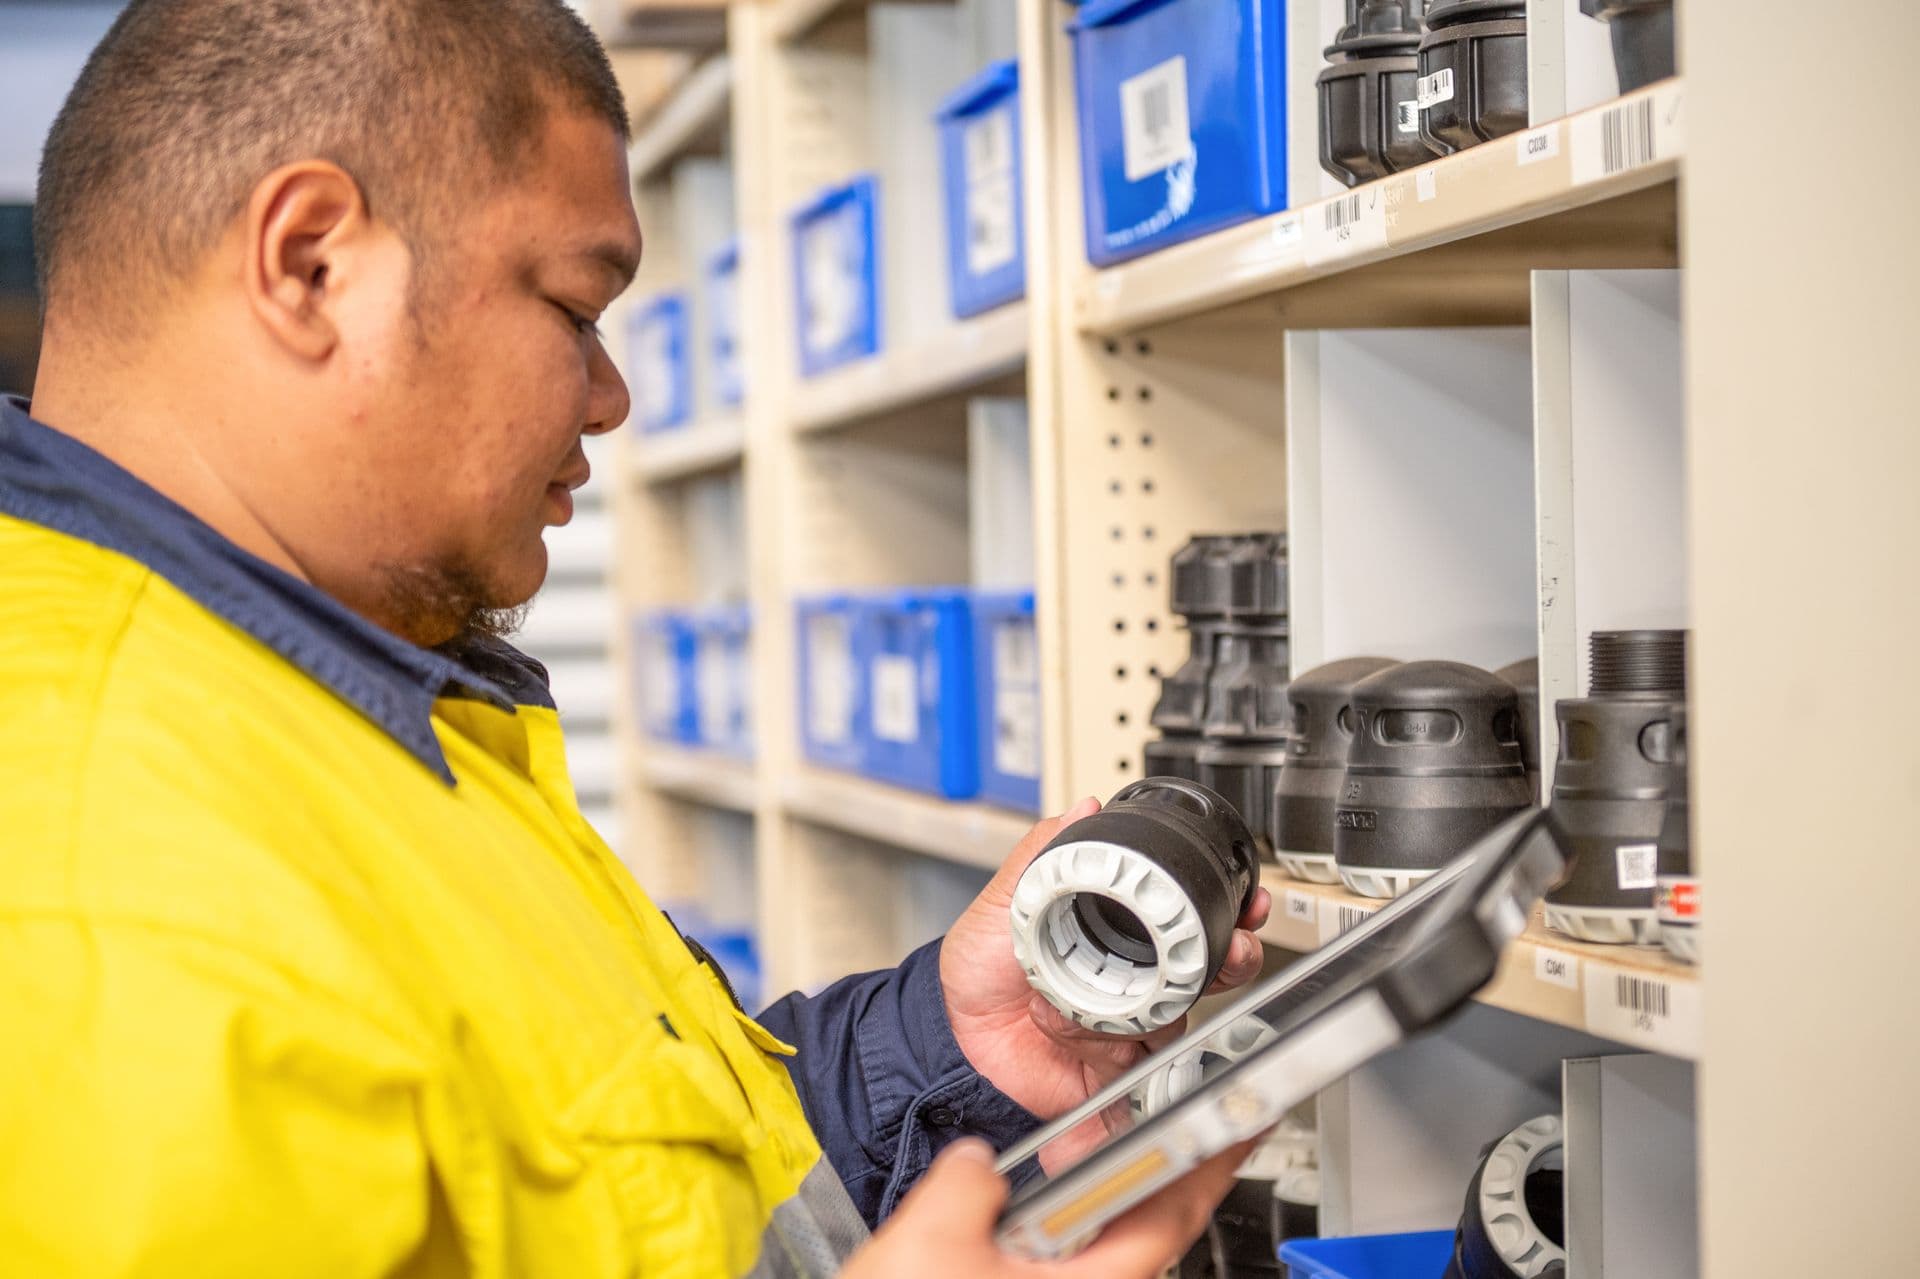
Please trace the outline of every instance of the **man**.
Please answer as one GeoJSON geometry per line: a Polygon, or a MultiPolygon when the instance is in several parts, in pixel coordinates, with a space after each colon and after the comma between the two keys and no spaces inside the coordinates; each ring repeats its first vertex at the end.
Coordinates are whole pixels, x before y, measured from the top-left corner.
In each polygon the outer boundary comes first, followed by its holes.
{"type": "MultiPolygon", "coordinates": [[[[133,0],[84,71],[48,141],[36,217],[46,315],[36,402],[0,406],[0,1170],[0,1269],[24,1276],[742,1275],[1144,1277],[1182,1249],[1232,1174],[1227,1158],[1135,1213],[1074,1262],[1042,1267],[1000,1255],[991,1228],[1007,1191],[977,1137],[1003,1142],[1081,1101],[1140,1047],[1073,1033],[1027,990],[1009,949],[1005,905],[1018,870],[1073,813],[1036,827],[942,945],[749,1020],[578,815],[543,674],[498,636],[545,575],[544,527],[564,523],[588,471],[580,439],[618,426],[629,404],[593,323],[629,281],[640,253],[623,157],[624,109],[601,50],[560,0],[133,0]]],[[[1228,983],[1258,968],[1257,943],[1236,936],[1228,983]]]]}

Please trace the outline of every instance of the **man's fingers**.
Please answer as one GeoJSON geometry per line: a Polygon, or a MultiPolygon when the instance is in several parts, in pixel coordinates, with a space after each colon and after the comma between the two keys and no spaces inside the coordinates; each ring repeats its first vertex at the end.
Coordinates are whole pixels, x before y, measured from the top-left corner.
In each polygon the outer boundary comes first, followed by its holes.
{"type": "Polygon", "coordinates": [[[1237,930],[1230,941],[1228,957],[1220,972],[1206,993],[1217,994],[1245,985],[1261,972],[1264,958],[1264,947],[1251,931],[1237,930]]]}
{"type": "Polygon", "coordinates": [[[990,1235],[1009,1196],[1009,1183],[994,1170],[995,1155],[988,1143],[972,1137],[954,1142],[935,1159],[926,1174],[901,1202],[895,1220],[925,1214],[929,1225],[922,1227],[957,1240],[970,1240],[990,1235]]]}
{"type": "Polygon", "coordinates": [[[1059,816],[1044,819],[1034,825],[1020,841],[1001,867],[999,875],[1017,877],[1062,830],[1073,823],[1100,810],[1100,803],[1096,798],[1088,797],[1079,801],[1059,816]]]}
{"type": "Polygon", "coordinates": [[[1237,922],[1238,928],[1256,932],[1264,927],[1270,917],[1273,901],[1271,892],[1265,888],[1258,888],[1250,905],[1237,922]]]}

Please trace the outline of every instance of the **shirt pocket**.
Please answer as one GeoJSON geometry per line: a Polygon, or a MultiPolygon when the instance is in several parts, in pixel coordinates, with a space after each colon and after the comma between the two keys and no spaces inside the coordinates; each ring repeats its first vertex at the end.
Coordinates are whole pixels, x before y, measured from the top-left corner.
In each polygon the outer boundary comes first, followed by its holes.
{"type": "Polygon", "coordinates": [[[743,1274],[752,1267],[772,1205],[764,1202],[753,1169],[753,1155],[767,1139],[723,1053],[703,1039],[685,1041],[655,1022],[646,1026],[611,1068],[560,1115],[560,1126],[595,1175],[605,1183],[637,1274],[695,1277],[743,1274]]]}

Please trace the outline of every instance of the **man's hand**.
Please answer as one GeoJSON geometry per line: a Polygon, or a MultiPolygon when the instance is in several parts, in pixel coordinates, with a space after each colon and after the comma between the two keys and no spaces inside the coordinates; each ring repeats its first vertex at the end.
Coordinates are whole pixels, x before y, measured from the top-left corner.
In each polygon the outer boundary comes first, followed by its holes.
{"type": "MultiPolygon", "coordinates": [[[[989,884],[948,933],[940,954],[940,976],[949,1018],[958,1043],[971,1065],[1009,1097],[1045,1120],[1071,1110],[1136,1063],[1150,1049],[1172,1041],[1185,1031],[1185,1019],[1139,1040],[1102,1036],[1072,1023],[1030,987],[1013,953],[1009,911],[1015,887],[1026,867],[1052,839],[1073,822],[1098,811],[1099,802],[1087,798],[1061,817],[1040,822],[1026,835],[989,884]]],[[[1263,950],[1253,931],[1264,925],[1271,907],[1270,893],[1260,888],[1230,942],[1227,960],[1209,994],[1244,984],[1260,972],[1263,950]]]]}
{"type": "Polygon", "coordinates": [[[1235,1171],[1248,1155],[1251,1144],[1237,1146],[1198,1167],[1184,1179],[1147,1200],[1109,1226],[1087,1250],[1064,1262],[1037,1262],[1010,1256],[999,1249],[993,1238],[998,1216],[1008,1198],[1008,1183],[994,1172],[992,1149],[976,1139],[964,1139],[944,1151],[898,1209],[841,1271],[842,1279],[1118,1279],[1152,1279],[1174,1264],[1204,1229],[1212,1211],[1230,1187],[1235,1171]]]}

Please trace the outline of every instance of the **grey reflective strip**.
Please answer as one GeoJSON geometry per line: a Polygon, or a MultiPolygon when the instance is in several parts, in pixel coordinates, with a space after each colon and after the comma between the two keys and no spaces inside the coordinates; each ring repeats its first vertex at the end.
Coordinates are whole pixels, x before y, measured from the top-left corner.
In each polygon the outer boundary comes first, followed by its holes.
{"type": "Polygon", "coordinates": [[[831,1279],[869,1235],[867,1227],[829,1163],[823,1156],[805,1177],[796,1195],[776,1207],[763,1238],[761,1254],[750,1279],[831,1279]]]}

